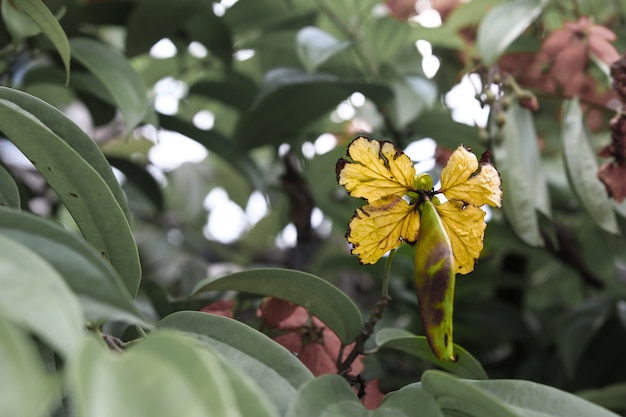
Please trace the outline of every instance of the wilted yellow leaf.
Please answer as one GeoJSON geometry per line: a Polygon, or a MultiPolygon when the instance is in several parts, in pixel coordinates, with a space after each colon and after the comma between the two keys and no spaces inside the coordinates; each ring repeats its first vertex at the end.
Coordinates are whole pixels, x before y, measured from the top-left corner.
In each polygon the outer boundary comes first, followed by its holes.
{"type": "Polygon", "coordinates": [[[372,202],[357,210],[349,225],[349,231],[346,238],[353,246],[352,253],[359,256],[359,260],[364,264],[374,264],[389,250],[397,248],[403,241],[414,242],[417,238],[419,227],[419,213],[403,199],[395,195],[391,195],[372,202]]]}
{"type": "Polygon", "coordinates": [[[390,142],[381,142],[363,137],[358,137],[348,146],[347,155],[352,161],[341,158],[336,164],[337,179],[340,185],[344,186],[351,196],[372,201],[391,195],[404,196],[408,190],[412,190],[415,172],[411,159],[390,142]]]}
{"type": "Polygon", "coordinates": [[[447,164],[442,171],[441,176],[441,187],[440,191],[446,196],[448,200],[458,200],[470,205],[479,206],[486,204],[496,207],[500,207],[502,199],[501,181],[497,170],[488,162],[479,164],[475,155],[467,150],[463,146],[459,146],[452,154],[447,164]]]}
{"type": "Polygon", "coordinates": [[[486,224],[484,220],[485,212],[478,207],[471,205],[464,205],[463,202],[456,200],[451,200],[436,207],[447,234],[450,240],[454,257],[456,272],[462,274],[466,274],[473,271],[476,259],[479,257],[483,246],[483,241],[486,224]]]}

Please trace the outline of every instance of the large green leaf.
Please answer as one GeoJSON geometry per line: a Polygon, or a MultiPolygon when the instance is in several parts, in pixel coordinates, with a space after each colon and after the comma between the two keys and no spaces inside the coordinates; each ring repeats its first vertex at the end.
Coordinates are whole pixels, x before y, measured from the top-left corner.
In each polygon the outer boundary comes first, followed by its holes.
{"type": "Polygon", "coordinates": [[[314,275],[296,270],[267,268],[242,271],[215,279],[211,278],[202,281],[194,288],[192,295],[208,291],[224,291],[231,290],[276,297],[303,306],[312,314],[316,316],[335,332],[344,344],[350,344],[361,331],[363,323],[361,313],[352,300],[344,293],[328,282],[314,275]]]}
{"type": "Polygon", "coordinates": [[[617,410],[626,410],[626,395],[623,394],[626,392],[626,383],[619,383],[597,389],[590,389],[578,392],[577,393],[578,396],[586,400],[607,408],[617,410]]]}
{"type": "Polygon", "coordinates": [[[0,362],[2,366],[2,377],[0,377],[0,402],[3,416],[28,417],[38,417],[49,414],[55,400],[60,401],[60,385],[55,377],[48,374],[39,356],[33,341],[9,323],[0,314],[0,362]]]}
{"type": "Polygon", "coordinates": [[[460,346],[455,344],[454,349],[456,360],[455,362],[440,360],[435,356],[431,350],[427,340],[424,336],[418,336],[406,331],[400,329],[384,328],[379,331],[376,335],[376,339],[377,349],[389,348],[401,351],[431,363],[445,370],[462,378],[473,379],[487,379],[487,375],[479,361],[473,357],[470,353],[460,346]]]}
{"type": "Polygon", "coordinates": [[[87,320],[97,320],[102,319],[127,321],[149,327],[144,317],[137,310],[129,293],[115,269],[82,239],[64,229],[56,223],[28,213],[0,207],[0,233],[13,239],[28,247],[48,262],[55,268],[78,297],[87,320]]]}
{"type": "Polygon", "coordinates": [[[159,322],[159,327],[170,328],[187,332],[209,346],[247,374],[254,380],[262,382],[261,387],[282,415],[294,397],[298,388],[307,381],[312,379],[312,375],[304,365],[290,352],[263,334],[238,321],[224,317],[200,312],[182,311],[166,317],[159,322]]]}
{"type": "Polygon", "coordinates": [[[84,66],[102,82],[114,99],[124,117],[127,128],[129,132],[147,117],[149,108],[148,93],[142,79],[124,56],[102,43],[91,39],[83,38],[73,38],[70,43],[73,57],[84,66]]]}
{"type": "Polygon", "coordinates": [[[78,300],[56,270],[38,254],[14,240],[5,236],[0,236],[0,315],[34,333],[66,358],[71,357],[75,352],[82,336],[83,319],[78,300]]]}
{"type": "Polygon", "coordinates": [[[67,382],[78,417],[106,416],[139,416],[168,417],[183,414],[190,417],[211,416],[247,416],[274,417],[278,415],[260,389],[251,379],[230,366],[211,351],[197,342],[182,335],[166,331],[156,331],[123,354],[115,356],[100,343],[91,338],[85,338],[76,359],[70,363],[67,382]]]}
{"type": "Polygon", "coordinates": [[[360,403],[357,397],[350,387],[346,380],[338,375],[328,374],[314,379],[302,386],[290,407],[285,417],[310,417],[335,416],[366,417],[368,413],[364,406],[360,403]]]}
{"type": "Polygon", "coordinates": [[[84,131],[60,111],[46,102],[21,91],[5,87],[0,87],[0,98],[13,102],[37,118],[82,157],[102,178],[110,189],[119,205],[128,217],[128,210],[125,196],[109,164],[96,144],[84,131]]]}
{"type": "Polygon", "coordinates": [[[118,272],[132,295],[137,293],[141,273],[136,245],[124,212],[113,195],[109,187],[98,173],[82,157],[54,132],[33,115],[14,103],[0,98],[0,129],[31,161],[48,182],[68,209],[85,237],[103,257],[109,260],[118,272]]]}
{"type": "Polygon", "coordinates": [[[69,43],[64,31],[56,18],[44,4],[41,0],[13,0],[13,2],[18,8],[21,11],[32,19],[46,37],[48,37],[59,53],[66,70],[66,77],[69,81],[70,71],[70,64],[71,52],[69,43]]]}
{"type": "Polygon", "coordinates": [[[380,106],[385,106],[392,97],[390,89],[384,85],[371,83],[349,81],[327,74],[308,74],[292,68],[278,68],[267,73],[261,90],[252,107],[239,124],[236,132],[237,144],[243,150],[267,144],[278,144],[298,135],[306,125],[313,122],[336,107],[341,101],[347,99],[353,92],[360,92],[380,106]]]}
{"type": "Polygon", "coordinates": [[[436,400],[444,415],[470,417],[521,417],[514,408],[487,391],[482,390],[479,386],[459,379],[446,373],[439,371],[426,371],[422,378],[421,387],[433,396],[436,400]]]}
{"type": "Polygon", "coordinates": [[[526,243],[532,246],[542,246],[544,242],[540,232],[537,211],[537,198],[541,199],[541,189],[537,195],[534,188],[535,184],[533,180],[535,173],[527,171],[530,167],[525,158],[519,157],[525,153],[524,148],[531,145],[524,142],[532,139],[534,129],[531,118],[523,117],[518,117],[518,112],[513,112],[507,118],[504,127],[504,137],[503,142],[494,146],[495,161],[502,180],[503,198],[503,206],[506,216],[517,235],[526,243]],[[530,134],[525,130],[532,129],[530,134]]]}
{"type": "Polygon", "coordinates": [[[597,178],[598,166],[596,158],[589,141],[589,135],[584,124],[584,118],[578,98],[574,98],[565,102],[564,107],[563,128],[561,136],[562,149],[570,183],[582,205],[597,225],[604,230],[610,233],[619,234],[620,232],[613,206],[613,202],[608,196],[604,184],[597,178]]]}
{"type": "Polygon", "coordinates": [[[477,44],[484,63],[492,65],[514,40],[538,17],[548,0],[515,0],[496,6],[489,11],[482,20],[478,28],[477,37],[477,44]]]}
{"type": "Polygon", "coordinates": [[[20,208],[20,196],[18,187],[15,181],[11,175],[4,166],[0,165],[0,206],[7,206],[9,207],[20,208]]]}

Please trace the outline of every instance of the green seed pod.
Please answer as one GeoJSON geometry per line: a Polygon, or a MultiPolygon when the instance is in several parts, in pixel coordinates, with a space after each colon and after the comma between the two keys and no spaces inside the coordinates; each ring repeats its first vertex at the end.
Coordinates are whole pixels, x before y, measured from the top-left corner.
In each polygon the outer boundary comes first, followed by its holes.
{"type": "Polygon", "coordinates": [[[428,174],[424,173],[420,173],[422,174],[417,175],[414,181],[414,187],[418,190],[429,191],[433,189],[433,182],[432,177],[428,174]]]}
{"type": "Polygon", "coordinates": [[[435,356],[441,360],[456,361],[453,350],[452,329],[453,303],[455,283],[455,267],[451,244],[440,217],[433,203],[427,199],[422,207],[420,228],[415,246],[415,267],[416,289],[421,317],[427,340],[435,356]]]}

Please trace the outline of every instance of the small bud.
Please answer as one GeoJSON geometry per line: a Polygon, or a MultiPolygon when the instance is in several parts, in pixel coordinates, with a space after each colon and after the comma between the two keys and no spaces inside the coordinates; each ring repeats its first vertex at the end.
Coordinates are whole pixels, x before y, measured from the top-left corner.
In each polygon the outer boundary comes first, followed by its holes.
{"type": "Polygon", "coordinates": [[[491,104],[495,101],[496,97],[493,91],[489,90],[488,89],[485,93],[485,103],[490,104],[491,104]]]}
{"type": "Polygon", "coordinates": [[[417,175],[414,181],[414,185],[417,190],[422,190],[429,191],[433,189],[433,182],[432,177],[428,174],[424,173],[420,173],[422,174],[417,175]]]}
{"type": "Polygon", "coordinates": [[[501,112],[497,114],[496,119],[496,125],[500,128],[502,128],[506,123],[506,114],[505,114],[501,112]]]}
{"type": "Polygon", "coordinates": [[[505,111],[509,109],[511,105],[511,101],[510,97],[506,96],[507,97],[503,97],[500,102],[502,109],[503,110],[505,111]]]}
{"type": "Polygon", "coordinates": [[[481,144],[486,145],[489,143],[489,134],[485,128],[480,128],[478,131],[478,138],[481,144]]]}
{"type": "Polygon", "coordinates": [[[495,73],[492,79],[493,83],[498,84],[500,84],[502,82],[502,78],[500,73],[495,73]]]}

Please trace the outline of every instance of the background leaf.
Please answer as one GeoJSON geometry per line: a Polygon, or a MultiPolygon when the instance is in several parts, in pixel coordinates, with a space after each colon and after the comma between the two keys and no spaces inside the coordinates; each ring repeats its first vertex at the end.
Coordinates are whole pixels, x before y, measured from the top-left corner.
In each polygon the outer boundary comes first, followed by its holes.
{"type": "Polygon", "coordinates": [[[251,377],[254,381],[262,381],[261,387],[266,393],[271,401],[277,408],[281,415],[285,412],[300,386],[312,378],[311,373],[293,354],[261,333],[240,322],[225,317],[199,312],[186,311],[175,313],[166,317],[159,322],[159,327],[170,328],[186,332],[209,346],[251,377]]]}
{"type": "Polygon", "coordinates": [[[0,315],[34,333],[65,358],[70,358],[75,352],[82,337],[83,319],[78,301],[63,279],[53,267],[33,251],[14,240],[0,235],[0,315]]]}
{"type": "Polygon", "coordinates": [[[11,175],[6,169],[6,168],[0,165],[0,206],[6,206],[20,209],[20,196],[18,187],[15,181],[11,175]]]}
{"type": "Polygon", "coordinates": [[[266,268],[239,272],[214,279],[209,278],[200,282],[193,290],[193,295],[208,291],[222,291],[231,290],[276,297],[303,306],[312,314],[316,316],[335,332],[345,345],[351,343],[361,330],[363,323],[361,313],[353,302],[345,294],[328,282],[314,275],[296,270],[266,268]]]}
{"type": "Polygon", "coordinates": [[[316,417],[324,415],[366,417],[368,413],[348,384],[345,379],[338,375],[329,374],[313,379],[302,386],[290,407],[286,415],[288,417],[316,417]]]}
{"type": "Polygon", "coordinates": [[[321,65],[337,53],[345,49],[350,45],[349,41],[340,42],[335,37],[320,29],[312,26],[308,26],[301,29],[298,33],[296,38],[298,55],[307,71],[313,72],[321,65]]]}
{"type": "Polygon", "coordinates": [[[584,125],[583,117],[578,98],[566,102],[563,109],[564,115],[564,125],[561,137],[562,149],[570,183],[583,206],[597,225],[607,232],[616,234],[620,233],[612,203],[602,182],[597,178],[598,165],[593,151],[589,143],[589,136],[584,125]]]}

